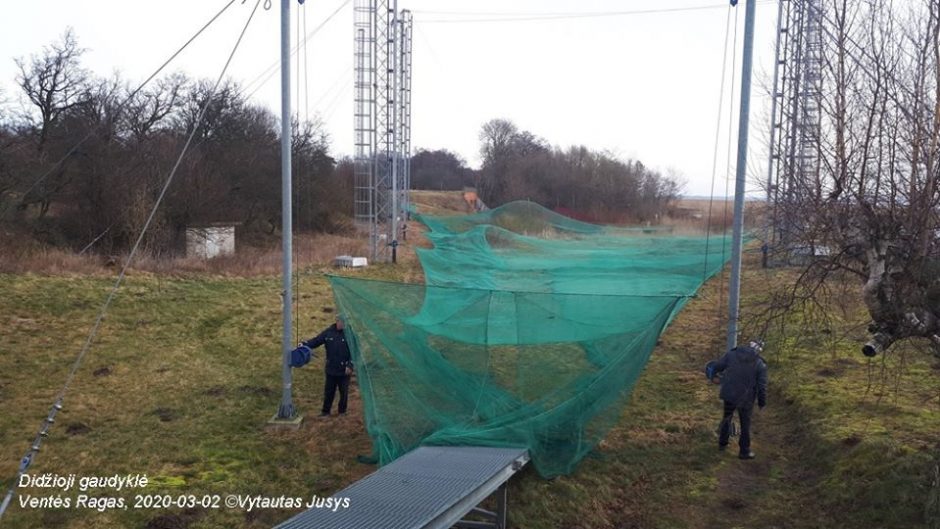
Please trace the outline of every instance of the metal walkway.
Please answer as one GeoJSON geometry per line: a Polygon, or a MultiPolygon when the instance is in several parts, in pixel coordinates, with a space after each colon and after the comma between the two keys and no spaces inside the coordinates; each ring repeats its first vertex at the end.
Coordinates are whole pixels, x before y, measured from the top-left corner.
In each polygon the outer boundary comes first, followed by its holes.
{"type": "Polygon", "coordinates": [[[332,498],[349,498],[349,508],[329,509],[310,509],[278,525],[275,529],[446,529],[453,527],[472,529],[494,528],[502,529],[506,528],[506,482],[529,461],[528,450],[522,449],[475,447],[419,447],[361,480],[336,493],[332,498]],[[498,512],[486,511],[477,507],[480,502],[498,490],[498,512]],[[488,522],[460,521],[470,512],[488,518],[488,522]]]}

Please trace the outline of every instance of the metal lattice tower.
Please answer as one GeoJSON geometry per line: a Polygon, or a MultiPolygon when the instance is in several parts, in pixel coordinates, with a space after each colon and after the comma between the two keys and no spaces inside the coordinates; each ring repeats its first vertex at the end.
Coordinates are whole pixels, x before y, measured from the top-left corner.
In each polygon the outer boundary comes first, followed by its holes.
{"type": "Polygon", "coordinates": [[[411,73],[411,45],[412,17],[409,11],[397,12],[397,0],[355,0],[355,77],[356,81],[355,118],[356,163],[355,176],[355,217],[360,228],[368,233],[372,261],[392,261],[406,217],[410,179],[411,73]]]}
{"type": "Polygon", "coordinates": [[[410,168],[411,162],[411,103],[412,43],[413,21],[411,12],[403,9],[399,22],[399,39],[400,43],[398,72],[400,77],[398,83],[399,93],[398,97],[399,119],[399,144],[398,149],[400,162],[399,181],[400,198],[398,203],[403,221],[407,220],[410,203],[408,192],[411,188],[410,168]]]}
{"type": "Polygon", "coordinates": [[[395,140],[396,136],[395,87],[397,58],[395,45],[396,41],[397,27],[395,23],[395,10],[398,0],[376,0],[376,44],[375,48],[376,66],[376,116],[377,148],[375,158],[375,205],[378,239],[376,243],[377,255],[373,255],[373,260],[388,261],[388,246],[393,240],[393,194],[395,140]]]}
{"type": "Polygon", "coordinates": [[[822,29],[822,0],[780,0],[772,112],[772,120],[767,188],[767,198],[770,211],[770,226],[766,241],[775,263],[788,262],[794,250],[805,251],[806,244],[813,245],[804,235],[807,220],[800,217],[803,204],[811,190],[816,188],[820,175],[820,143],[821,125],[820,102],[822,89],[823,50],[822,29]]]}
{"type": "Polygon", "coordinates": [[[368,235],[370,243],[370,256],[374,259],[376,255],[377,228],[374,195],[375,188],[374,175],[374,163],[376,139],[374,93],[375,66],[374,62],[375,32],[374,22],[375,14],[375,0],[356,0],[354,7],[354,19],[355,41],[354,53],[355,75],[354,128],[354,155],[354,216],[357,226],[368,235]]]}

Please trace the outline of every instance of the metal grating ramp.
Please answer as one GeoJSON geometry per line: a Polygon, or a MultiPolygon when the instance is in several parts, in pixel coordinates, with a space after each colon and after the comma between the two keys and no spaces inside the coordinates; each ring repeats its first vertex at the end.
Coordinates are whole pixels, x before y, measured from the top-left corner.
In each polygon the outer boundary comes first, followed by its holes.
{"type": "Polygon", "coordinates": [[[527,449],[514,448],[465,447],[420,447],[333,495],[334,498],[349,498],[349,507],[335,511],[328,509],[310,509],[278,525],[275,529],[446,529],[452,527],[483,500],[507,482],[529,459],[527,449]]]}

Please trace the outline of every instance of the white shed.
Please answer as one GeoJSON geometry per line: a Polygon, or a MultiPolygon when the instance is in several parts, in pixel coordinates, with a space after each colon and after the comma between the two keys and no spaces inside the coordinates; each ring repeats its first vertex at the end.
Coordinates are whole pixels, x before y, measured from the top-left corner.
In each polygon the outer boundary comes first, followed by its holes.
{"type": "Polygon", "coordinates": [[[186,257],[198,257],[208,259],[223,255],[233,255],[235,251],[235,224],[218,223],[207,225],[193,226],[186,228],[186,257]]]}

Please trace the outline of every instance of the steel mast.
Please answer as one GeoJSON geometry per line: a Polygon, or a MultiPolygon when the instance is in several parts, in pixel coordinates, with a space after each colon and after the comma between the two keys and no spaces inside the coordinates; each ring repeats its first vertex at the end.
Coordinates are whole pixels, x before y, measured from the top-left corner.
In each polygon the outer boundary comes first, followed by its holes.
{"type": "Polygon", "coordinates": [[[282,318],[283,322],[282,337],[282,396],[275,421],[280,422],[288,421],[293,422],[298,421],[292,401],[292,375],[290,363],[290,354],[293,347],[292,338],[292,301],[291,297],[292,285],[292,184],[291,161],[291,118],[290,95],[290,0],[281,0],[281,144],[282,228],[283,269],[282,288],[282,318]]]}
{"type": "MultiPolygon", "coordinates": [[[[738,149],[735,188],[732,252],[732,269],[729,288],[729,318],[727,334],[727,347],[730,351],[737,344],[742,258],[744,203],[748,141],[753,49],[756,0],[746,0],[744,47],[741,82],[741,99],[739,115],[738,142],[738,149]]],[[[731,5],[737,5],[738,0],[731,0],[731,5]]]]}

